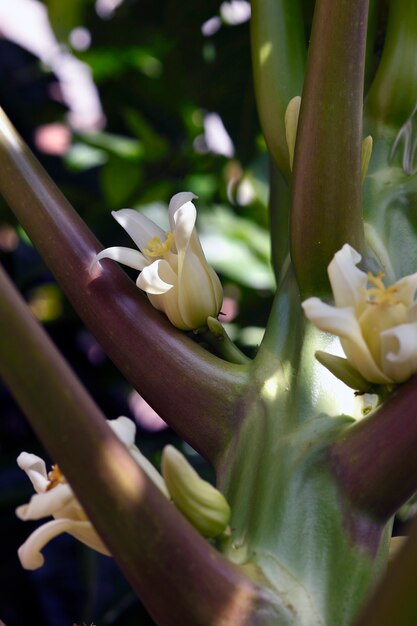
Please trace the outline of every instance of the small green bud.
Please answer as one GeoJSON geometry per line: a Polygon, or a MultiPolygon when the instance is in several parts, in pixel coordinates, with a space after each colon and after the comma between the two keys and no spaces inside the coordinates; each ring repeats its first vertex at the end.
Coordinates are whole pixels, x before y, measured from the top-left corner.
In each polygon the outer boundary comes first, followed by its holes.
{"type": "Polygon", "coordinates": [[[216,338],[221,339],[224,337],[224,329],[221,323],[218,319],[211,316],[210,315],[207,319],[207,325],[210,331],[216,338]]]}
{"type": "Polygon", "coordinates": [[[174,446],[169,445],[164,448],[162,456],[162,473],[171,497],[175,505],[194,527],[204,536],[208,538],[215,538],[222,534],[227,528],[231,514],[230,507],[221,492],[200,477],[180,452],[174,446]]]}
{"type": "Polygon", "coordinates": [[[293,164],[297,131],[301,102],[301,96],[295,96],[290,100],[285,113],[285,124],[286,138],[289,154],[290,169],[293,170],[293,164]]]}
{"type": "Polygon", "coordinates": [[[351,388],[357,391],[365,392],[369,391],[370,383],[352,366],[348,360],[322,351],[316,351],[315,356],[320,363],[325,367],[334,375],[351,388]]]}
{"type": "Polygon", "coordinates": [[[363,139],[362,144],[361,170],[361,180],[363,184],[368,168],[372,152],[373,144],[373,140],[371,135],[369,135],[363,139]]]}

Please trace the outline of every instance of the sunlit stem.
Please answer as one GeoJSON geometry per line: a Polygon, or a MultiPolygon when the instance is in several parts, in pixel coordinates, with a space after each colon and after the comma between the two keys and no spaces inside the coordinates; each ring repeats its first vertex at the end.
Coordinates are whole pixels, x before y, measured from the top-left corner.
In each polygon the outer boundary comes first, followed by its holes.
{"type": "Polygon", "coordinates": [[[250,360],[236,345],[229,337],[224,327],[218,319],[211,317],[207,318],[208,331],[199,334],[201,338],[211,346],[215,353],[231,363],[242,364],[246,364],[250,362],[250,360]]]}

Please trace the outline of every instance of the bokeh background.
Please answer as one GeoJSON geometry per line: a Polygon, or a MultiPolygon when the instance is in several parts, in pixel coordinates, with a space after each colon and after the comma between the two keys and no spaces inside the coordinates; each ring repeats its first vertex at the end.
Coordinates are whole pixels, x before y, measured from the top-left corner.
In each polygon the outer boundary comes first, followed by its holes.
{"type": "MultiPolygon", "coordinates": [[[[249,31],[250,4],[245,0],[220,1],[170,0],[0,0],[0,104],[46,169],[104,245],[129,245],[128,237],[112,218],[110,211],[125,207],[137,208],[162,226],[166,224],[166,204],[175,192],[188,190],[198,195],[199,230],[206,255],[221,276],[225,292],[223,312],[229,335],[251,357],[262,339],[275,285],[269,260],[270,248],[267,226],[268,156],[258,125],[251,74],[249,31]]],[[[64,534],[45,548],[46,565],[37,572],[23,571],[15,551],[37,525],[17,520],[13,510],[33,493],[26,477],[16,466],[16,456],[23,450],[45,456],[43,449],[5,387],[0,384],[0,619],[8,626],[70,626],[75,625],[122,626],[153,624],[110,559],[96,554],[64,534]]],[[[82,324],[4,202],[0,199],[0,260],[45,328],[109,419],[125,414],[137,422],[139,447],[158,466],[162,447],[170,442],[179,447],[204,476],[211,478],[211,470],[195,452],[175,435],[119,374],[90,333],[82,324]]]]}

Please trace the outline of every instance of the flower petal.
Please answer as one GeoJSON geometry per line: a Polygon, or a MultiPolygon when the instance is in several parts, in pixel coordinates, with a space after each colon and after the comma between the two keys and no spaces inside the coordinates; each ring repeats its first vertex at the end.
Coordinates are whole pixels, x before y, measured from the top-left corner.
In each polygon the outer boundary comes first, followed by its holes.
{"type": "Polygon", "coordinates": [[[176,248],[179,255],[181,258],[181,253],[185,254],[185,251],[189,245],[190,241],[195,225],[197,213],[195,206],[192,202],[188,202],[180,206],[172,216],[173,228],[172,228],[174,235],[176,248]]]}
{"type": "Polygon", "coordinates": [[[181,274],[178,277],[178,303],[181,315],[187,325],[191,329],[195,329],[206,325],[206,321],[208,316],[216,317],[219,312],[222,300],[222,289],[217,275],[213,275],[208,271],[209,267],[207,263],[202,264],[197,256],[189,249],[187,251],[181,274]]]}
{"type": "Polygon", "coordinates": [[[148,294],[159,295],[164,294],[170,290],[177,282],[177,276],[167,261],[163,259],[158,259],[143,269],[136,282],[137,286],[148,294]]]}
{"type": "Polygon", "coordinates": [[[134,443],[136,431],[136,425],[132,420],[123,416],[121,416],[114,420],[108,420],[108,424],[116,435],[129,450],[131,454],[147,475],[164,494],[169,498],[169,495],[163,478],[152,464],[140,451],[134,443]]]}
{"type": "Polygon", "coordinates": [[[106,258],[113,260],[140,271],[150,263],[143,254],[136,250],[130,248],[114,246],[103,250],[95,256],[90,266],[90,273],[98,261],[106,258]]]}
{"type": "Polygon", "coordinates": [[[147,247],[148,242],[154,237],[158,237],[163,241],[165,238],[165,232],[151,220],[137,211],[132,209],[120,209],[122,210],[112,212],[112,215],[116,220],[126,231],[137,246],[141,250],[147,247]]]}
{"type": "Polygon", "coordinates": [[[52,515],[56,513],[70,502],[75,497],[69,485],[67,484],[58,484],[52,489],[43,493],[38,493],[32,496],[28,504],[19,506],[16,510],[16,515],[22,520],[37,520],[52,515]]]}
{"type": "Polygon", "coordinates": [[[67,531],[70,535],[90,548],[110,557],[110,552],[101,539],[90,522],[88,521],[75,521],[67,531]]]}
{"type": "Polygon", "coordinates": [[[401,302],[407,306],[412,305],[414,301],[414,297],[417,289],[417,273],[402,278],[394,284],[399,288],[396,295],[401,302]]]}
{"type": "Polygon", "coordinates": [[[165,293],[160,295],[153,295],[148,293],[148,297],[152,305],[158,310],[163,311],[173,325],[182,330],[193,330],[183,319],[178,304],[178,289],[176,285],[172,289],[165,293]]]}
{"type": "Polygon", "coordinates": [[[131,454],[143,470],[152,481],[169,500],[170,496],[164,480],[161,475],[153,465],[140,451],[135,445],[130,450],[131,454]]]}
{"type": "Polygon", "coordinates": [[[403,382],[417,372],[417,322],[407,324],[403,324],[387,330],[381,333],[381,359],[384,370],[393,381],[398,383],[403,382]]]}
{"type": "Polygon", "coordinates": [[[328,267],[328,273],[334,297],[335,303],[337,307],[352,307],[356,308],[366,298],[367,274],[356,267],[362,257],[349,244],[345,244],[334,256],[328,267]]]}
{"type": "Polygon", "coordinates": [[[17,459],[17,464],[28,476],[34,488],[37,493],[43,493],[46,489],[49,483],[47,476],[45,461],[36,455],[26,452],[22,452],[17,459]]]}
{"type": "Polygon", "coordinates": [[[407,321],[410,322],[417,322],[417,302],[414,302],[413,304],[408,307],[407,314],[407,321]]]}
{"type": "Polygon", "coordinates": [[[176,194],[172,197],[168,207],[169,219],[172,232],[174,229],[175,224],[174,217],[175,213],[184,205],[190,202],[194,199],[197,199],[197,196],[191,192],[181,192],[176,194]]]}
{"type": "Polygon", "coordinates": [[[30,570],[36,569],[42,566],[44,562],[44,558],[41,551],[48,542],[60,534],[69,531],[75,522],[67,519],[61,520],[53,520],[42,525],[34,531],[22,545],[18,548],[18,555],[21,563],[24,568],[30,570]]]}
{"type": "Polygon", "coordinates": [[[136,427],[135,423],[130,419],[124,416],[121,416],[116,419],[110,420],[106,420],[108,424],[113,431],[121,442],[129,449],[133,446],[135,441],[136,427]]]}
{"type": "Polygon", "coordinates": [[[388,383],[393,382],[380,369],[375,362],[363,337],[352,307],[341,308],[333,307],[324,303],[320,299],[312,297],[301,303],[308,319],[318,328],[323,331],[333,333],[341,338],[342,346],[348,359],[352,364],[362,375],[367,380],[378,383],[388,383]]]}

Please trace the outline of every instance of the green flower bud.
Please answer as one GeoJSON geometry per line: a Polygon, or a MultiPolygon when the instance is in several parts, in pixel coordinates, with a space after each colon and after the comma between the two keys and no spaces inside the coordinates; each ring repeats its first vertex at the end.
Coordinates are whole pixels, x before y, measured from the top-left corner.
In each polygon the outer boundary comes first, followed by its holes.
{"type": "Polygon", "coordinates": [[[351,388],[357,391],[364,392],[369,391],[370,383],[364,379],[362,375],[353,367],[347,359],[330,354],[323,351],[316,351],[315,355],[316,359],[334,375],[351,388]]]}
{"type": "Polygon", "coordinates": [[[361,180],[363,184],[368,168],[372,152],[373,144],[373,140],[371,135],[369,135],[363,139],[362,143],[361,170],[361,180]]]}
{"type": "Polygon", "coordinates": [[[227,528],[231,514],[230,507],[221,492],[200,477],[180,452],[169,444],[164,448],[162,458],[162,473],[171,497],[175,505],[194,527],[204,536],[208,538],[215,538],[222,534],[227,528]]]}
{"type": "Polygon", "coordinates": [[[297,131],[301,102],[301,96],[295,96],[290,101],[287,107],[285,115],[285,122],[286,138],[289,154],[290,169],[293,170],[293,164],[297,131]]]}

